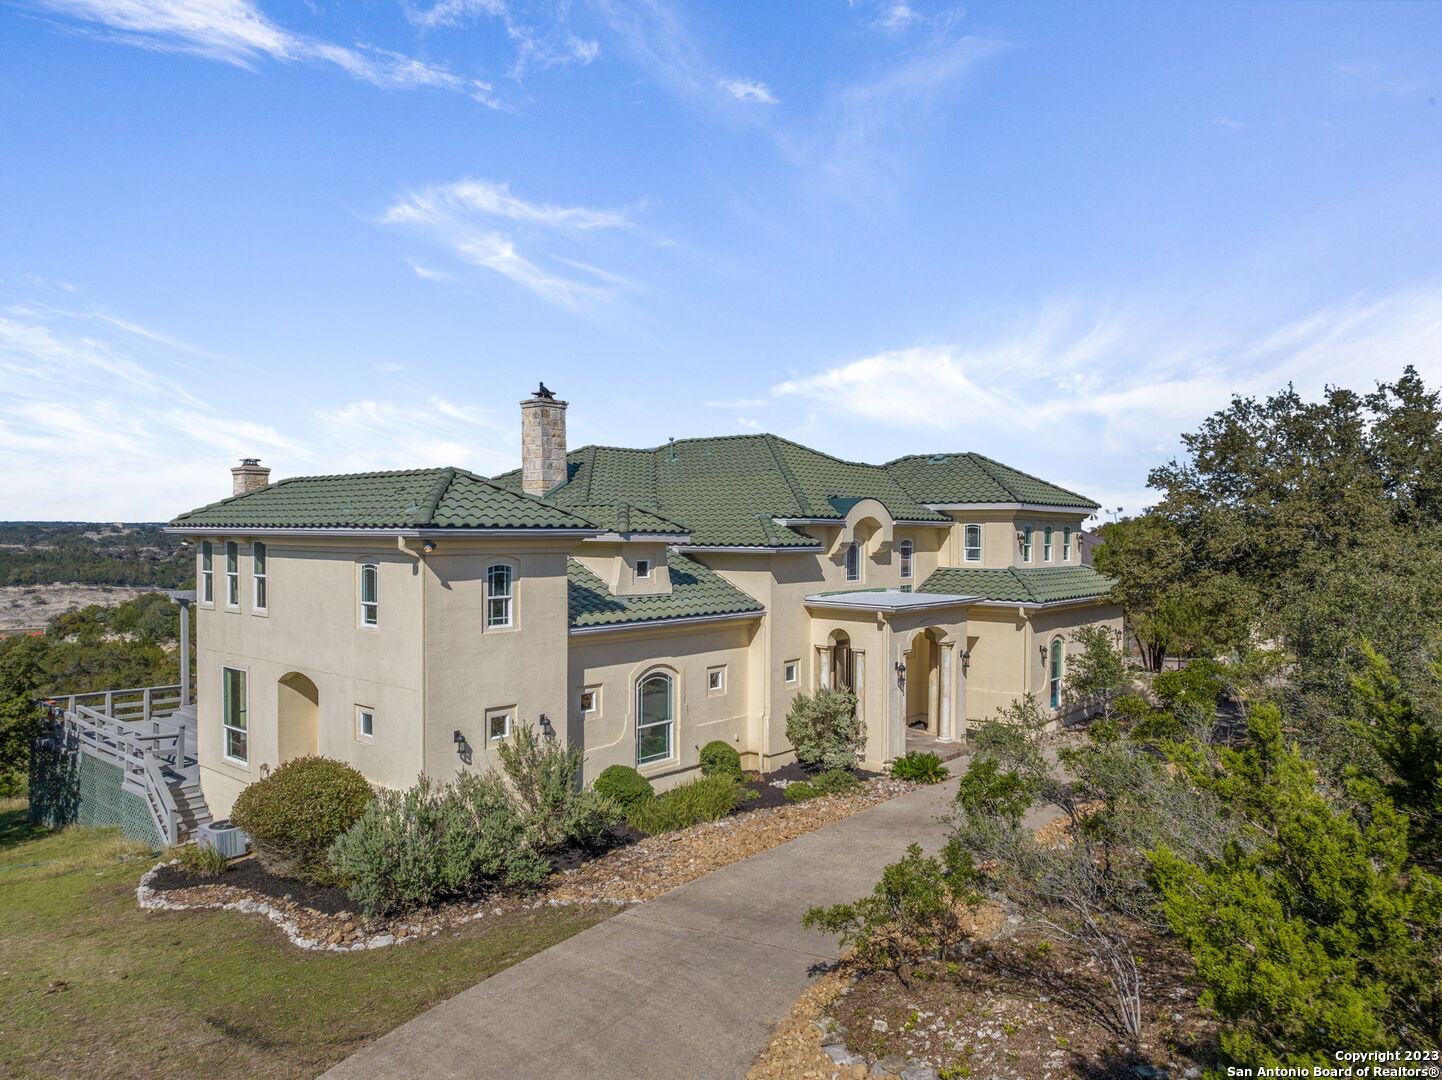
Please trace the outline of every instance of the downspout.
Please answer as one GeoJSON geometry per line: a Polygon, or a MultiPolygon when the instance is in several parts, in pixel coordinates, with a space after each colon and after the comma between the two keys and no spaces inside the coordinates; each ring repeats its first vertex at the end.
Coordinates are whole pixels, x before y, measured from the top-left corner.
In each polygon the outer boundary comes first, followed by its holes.
{"type": "Polygon", "coordinates": [[[428,680],[425,649],[426,645],[426,588],[425,583],[426,565],[421,539],[397,536],[397,547],[400,552],[415,559],[417,563],[417,575],[420,589],[419,602],[419,631],[417,635],[418,667],[419,722],[418,727],[421,772],[428,775],[426,747],[427,716],[426,711],[426,692],[428,680]]]}

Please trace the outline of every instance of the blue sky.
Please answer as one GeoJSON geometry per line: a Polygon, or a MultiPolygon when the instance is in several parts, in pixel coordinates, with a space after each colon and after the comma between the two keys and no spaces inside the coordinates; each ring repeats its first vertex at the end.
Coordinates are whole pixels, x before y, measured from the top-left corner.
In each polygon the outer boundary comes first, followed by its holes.
{"type": "Polygon", "coordinates": [[[541,378],[570,401],[571,444],[652,445],[674,437],[770,430],[842,456],[879,462],[909,452],[974,449],[1122,507],[1146,504],[1145,471],[1175,453],[1178,435],[1233,394],[1335,383],[1364,388],[1410,364],[1442,383],[1442,4],[967,4],[857,0],[704,3],[675,0],[304,0],[0,0],[0,518],[160,519],[228,493],[228,465],[254,454],[282,475],[452,464],[491,474],[518,463],[517,401],[541,378]]]}

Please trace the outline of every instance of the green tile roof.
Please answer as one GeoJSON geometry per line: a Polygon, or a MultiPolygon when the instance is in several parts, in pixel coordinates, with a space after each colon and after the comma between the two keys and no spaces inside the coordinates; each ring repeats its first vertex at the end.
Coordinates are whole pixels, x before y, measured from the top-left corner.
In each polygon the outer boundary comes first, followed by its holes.
{"type": "MultiPolygon", "coordinates": [[[[815,547],[815,539],[798,530],[775,524],[774,518],[844,519],[846,509],[862,498],[875,498],[897,519],[944,523],[950,519],[923,506],[883,467],[841,460],[770,434],[760,434],[681,440],[648,450],[587,446],[569,454],[568,480],[545,496],[548,501],[577,509],[602,503],[626,502],[682,524],[697,545],[789,547],[815,547]]],[[[497,482],[519,490],[520,472],[516,470],[495,478],[497,482]]]]}
{"type": "Polygon", "coordinates": [[[1079,566],[1026,569],[1016,568],[992,569],[943,567],[936,569],[919,588],[919,592],[980,596],[990,600],[1019,603],[1045,603],[1086,598],[1108,594],[1115,580],[1100,573],[1090,566],[1079,566]]]}
{"type": "Polygon", "coordinates": [[[888,462],[884,467],[906,491],[925,504],[1017,502],[1059,506],[1100,507],[1095,501],[975,453],[947,453],[927,455],[911,455],[888,462]]]}
{"type": "Polygon", "coordinates": [[[671,594],[614,596],[600,578],[574,559],[568,561],[569,613],[571,627],[589,627],[649,622],[667,619],[764,611],[759,602],[696,561],[673,551],[668,558],[671,594]]]}
{"type": "Polygon", "coordinates": [[[525,495],[459,468],[426,469],[290,478],[182,514],[170,524],[177,526],[240,528],[591,528],[594,524],[578,511],[525,495]]]}
{"type": "Polygon", "coordinates": [[[625,503],[571,506],[570,509],[601,526],[618,533],[638,533],[685,534],[689,531],[681,524],[646,509],[625,503]]]}

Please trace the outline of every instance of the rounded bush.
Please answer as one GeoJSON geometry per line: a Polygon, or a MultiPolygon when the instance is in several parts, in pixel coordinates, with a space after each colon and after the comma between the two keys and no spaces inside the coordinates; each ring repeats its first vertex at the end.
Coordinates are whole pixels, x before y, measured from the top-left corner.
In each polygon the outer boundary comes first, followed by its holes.
{"type": "Polygon", "coordinates": [[[838,768],[823,772],[807,780],[793,782],[786,787],[784,794],[786,799],[793,802],[802,801],[822,796],[847,793],[859,787],[862,783],[850,768],[838,768]]]}
{"type": "Polygon", "coordinates": [[[298,878],[316,884],[338,884],[339,879],[326,856],[330,845],[356,822],[375,797],[368,783],[359,771],[337,760],[309,755],[286,762],[267,777],[244,788],[231,810],[230,821],[249,835],[262,866],[278,876],[298,878]]]}
{"type": "Polygon", "coordinates": [[[931,784],[945,779],[947,773],[941,759],[933,753],[913,751],[897,758],[892,763],[891,776],[898,779],[931,784]]]}
{"type": "Polygon", "coordinates": [[[654,797],[653,785],[635,769],[628,766],[614,765],[603,770],[593,783],[593,790],[599,795],[625,808],[654,797]]]}
{"type": "Polygon", "coordinates": [[[742,776],[740,753],[731,745],[721,740],[712,740],[700,750],[699,761],[701,772],[707,776],[719,775],[742,776]]]}

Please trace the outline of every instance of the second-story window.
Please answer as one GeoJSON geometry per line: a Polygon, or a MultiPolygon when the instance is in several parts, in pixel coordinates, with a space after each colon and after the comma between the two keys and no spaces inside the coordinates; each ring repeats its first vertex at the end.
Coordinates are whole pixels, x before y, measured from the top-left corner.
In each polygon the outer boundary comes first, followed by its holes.
{"type": "Polygon", "coordinates": [[[1049,526],[1044,529],[1043,548],[1043,562],[1051,562],[1053,559],[1053,528],[1049,526]]]}
{"type": "Polygon", "coordinates": [[[379,572],[378,563],[366,562],[359,566],[358,592],[359,598],[359,621],[362,626],[373,627],[378,625],[378,580],[379,572]]]}
{"type": "Polygon", "coordinates": [[[1028,525],[1023,527],[1021,547],[1022,560],[1025,564],[1033,561],[1033,538],[1034,530],[1032,526],[1028,525]]]}
{"type": "Polygon", "coordinates": [[[200,562],[201,566],[200,579],[200,602],[211,605],[214,601],[213,544],[210,540],[201,541],[200,562]]]}
{"type": "Polygon", "coordinates": [[[651,561],[648,559],[637,559],[635,566],[635,575],[637,579],[649,579],[651,576],[651,561]]]}
{"type": "Polygon", "coordinates": [[[1062,544],[1061,561],[1065,562],[1069,562],[1071,558],[1072,534],[1072,529],[1069,527],[1064,527],[1062,534],[1062,544]]]}
{"type": "Polygon", "coordinates": [[[265,611],[268,606],[268,585],[267,552],[266,545],[261,542],[253,542],[252,550],[253,608],[258,611],[265,611]]]}
{"type": "Polygon", "coordinates": [[[963,541],[963,557],[965,562],[982,562],[982,526],[978,524],[969,524],[964,526],[963,541]]]}
{"type": "Polygon", "coordinates": [[[913,563],[914,545],[910,539],[904,539],[899,545],[900,578],[909,580],[913,575],[913,563]]]}
{"type": "Polygon", "coordinates": [[[513,625],[513,570],[509,564],[493,564],[487,569],[486,586],[486,627],[509,627],[513,625]]]}
{"type": "Polygon", "coordinates": [[[237,542],[232,541],[225,544],[226,566],[225,570],[226,582],[226,603],[228,607],[238,608],[240,604],[239,547],[237,542]]]}
{"type": "Polygon", "coordinates": [[[846,548],[845,559],[845,581],[859,581],[861,577],[861,557],[860,544],[854,541],[846,548]]]}

